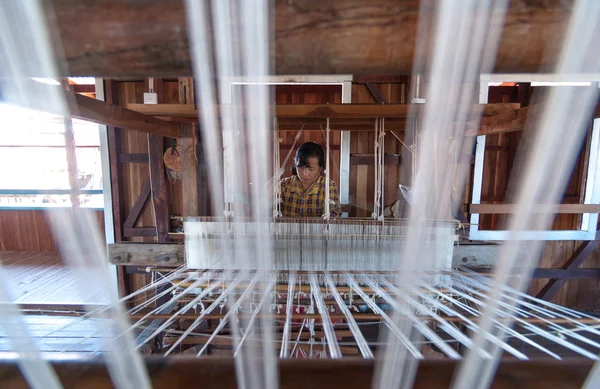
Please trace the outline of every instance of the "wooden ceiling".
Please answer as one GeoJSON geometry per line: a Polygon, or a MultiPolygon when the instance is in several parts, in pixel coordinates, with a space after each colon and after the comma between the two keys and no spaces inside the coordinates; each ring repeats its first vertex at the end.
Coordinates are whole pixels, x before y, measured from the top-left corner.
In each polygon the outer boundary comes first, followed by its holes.
{"type": "MultiPolygon", "coordinates": [[[[424,57],[426,49],[416,45],[418,17],[433,20],[436,2],[432,0],[382,0],[366,2],[362,0],[275,0],[274,69],[275,74],[412,74],[415,56],[424,57]]],[[[184,1],[95,0],[82,2],[77,0],[53,0],[46,2],[48,22],[56,30],[55,48],[61,61],[61,72],[66,76],[93,76],[118,78],[160,76],[192,76],[184,1]]],[[[513,0],[506,16],[494,72],[538,72],[550,69],[558,58],[559,48],[574,0],[513,0]]]]}

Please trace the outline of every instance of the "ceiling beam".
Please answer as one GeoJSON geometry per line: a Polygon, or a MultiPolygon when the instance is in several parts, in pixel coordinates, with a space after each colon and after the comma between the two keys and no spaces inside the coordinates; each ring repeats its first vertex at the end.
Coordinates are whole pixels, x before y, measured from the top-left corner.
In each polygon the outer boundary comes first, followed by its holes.
{"type": "MultiPolygon", "coordinates": [[[[278,118],[324,119],[329,118],[359,119],[390,118],[406,118],[425,115],[426,104],[278,104],[274,106],[275,114],[278,118]]],[[[125,105],[131,110],[148,115],[156,116],[187,117],[197,117],[199,113],[195,106],[190,104],[130,104],[125,105]]],[[[486,117],[504,114],[514,115],[515,110],[519,109],[520,103],[499,103],[497,104],[475,104],[471,106],[469,114],[472,118],[482,115],[486,117]]]]}
{"type": "Polygon", "coordinates": [[[125,128],[151,134],[175,138],[179,138],[179,127],[177,123],[170,122],[124,108],[119,106],[81,95],[76,94],[73,103],[70,104],[70,111],[71,117],[89,121],[101,124],[105,124],[120,128],[125,128]]]}
{"type": "MultiPolygon", "coordinates": [[[[404,131],[407,123],[407,118],[425,114],[426,105],[422,104],[312,104],[281,104],[274,107],[280,130],[289,130],[320,131],[326,127],[326,118],[330,118],[330,129],[334,130],[355,131],[373,131],[375,127],[375,118],[384,117],[386,130],[393,130],[404,131]]],[[[515,103],[500,103],[496,104],[476,104],[471,107],[469,117],[474,118],[483,115],[481,122],[481,130],[478,130],[479,120],[473,120],[467,123],[466,136],[472,136],[519,130],[522,129],[527,110],[519,110],[520,105],[515,103]]],[[[155,116],[174,121],[185,119],[197,121],[199,112],[193,104],[135,104],[129,103],[126,107],[131,110],[148,115],[155,116]]]]}
{"type": "MultiPolygon", "coordinates": [[[[368,4],[361,0],[330,0],[294,2],[286,0],[275,0],[274,7],[273,61],[275,74],[411,74],[417,59],[428,61],[426,51],[417,45],[418,22],[420,17],[433,22],[437,10],[429,0],[382,0],[368,4]]],[[[46,11],[49,24],[58,26],[57,35],[61,38],[54,41],[55,49],[64,54],[64,59],[59,67],[64,70],[64,76],[127,77],[191,76],[193,72],[191,63],[184,1],[131,1],[99,0],[82,2],[73,0],[53,0],[44,4],[55,9],[46,11]]],[[[545,72],[554,68],[560,55],[560,44],[548,45],[548,42],[562,42],[574,0],[511,1],[501,29],[502,33],[494,68],[495,73],[545,72]]]]}
{"type": "Polygon", "coordinates": [[[38,111],[47,112],[61,116],[68,115],[73,118],[147,133],[174,138],[179,138],[179,124],[159,119],[153,116],[147,115],[107,102],[65,90],[60,86],[49,85],[33,81],[22,83],[21,87],[26,90],[28,94],[16,93],[19,89],[13,81],[0,80],[0,90],[7,91],[4,96],[0,96],[0,102],[38,111]]]}

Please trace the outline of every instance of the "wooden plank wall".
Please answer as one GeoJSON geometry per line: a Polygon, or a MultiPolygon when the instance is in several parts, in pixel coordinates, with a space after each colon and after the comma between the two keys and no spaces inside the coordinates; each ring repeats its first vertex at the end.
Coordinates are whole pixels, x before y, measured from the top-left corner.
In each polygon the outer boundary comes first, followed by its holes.
{"type": "MultiPolygon", "coordinates": [[[[46,218],[45,211],[41,210],[0,210],[0,251],[21,251],[44,252],[57,252],[57,246],[49,224],[46,218]]],[[[94,211],[102,237],[104,237],[104,211],[94,211]]]]}

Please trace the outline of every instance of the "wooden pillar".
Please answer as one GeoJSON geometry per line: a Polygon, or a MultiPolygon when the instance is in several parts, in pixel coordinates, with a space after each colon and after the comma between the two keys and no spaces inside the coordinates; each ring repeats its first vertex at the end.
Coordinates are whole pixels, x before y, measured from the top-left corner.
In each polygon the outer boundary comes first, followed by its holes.
{"type": "Polygon", "coordinates": [[[178,87],[179,97],[179,104],[195,104],[194,87],[193,78],[189,77],[181,77],[178,79],[179,89],[178,87]]]}
{"type": "Polygon", "coordinates": [[[162,136],[152,134],[148,134],[150,167],[150,178],[152,193],[152,200],[155,218],[158,242],[165,242],[168,240],[169,225],[169,208],[166,181],[166,174],[163,161],[164,145],[164,141],[162,136]]]}
{"type": "Polygon", "coordinates": [[[196,126],[191,123],[185,123],[181,125],[180,152],[180,156],[182,164],[182,192],[183,216],[199,216],[198,209],[198,169],[196,147],[198,142],[198,138],[196,126]]]}
{"type": "MultiPolygon", "coordinates": [[[[113,126],[107,126],[108,134],[109,157],[111,186],[113,207],[113,219],[115,235],[115,242],[120,242],[124,240],[123,228],[124,214],[120,199],[120,166],[119,157],[121,153],[121,130],[113,126]]],[[[118,104],[116,80],[105,80],[105,99],[107,103],[118,104]]]]}
{"type": "Polygon", "coordinates": [[[198,182],[197,180],[198,187],[197,194],[198,192],[199,212],[199,216],[212,216],[212,211],[211,194],[209,186],[209,176],[206,158],[206,153],[205,153],[201,135],[199,135],[199,141],[196,146],[198,182]]]}

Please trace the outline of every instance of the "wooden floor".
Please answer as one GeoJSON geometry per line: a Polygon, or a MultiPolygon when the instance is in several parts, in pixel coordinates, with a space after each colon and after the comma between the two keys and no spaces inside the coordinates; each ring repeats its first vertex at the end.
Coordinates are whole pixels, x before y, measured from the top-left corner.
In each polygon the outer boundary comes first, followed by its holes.
{"type": "MultiPolygon", "coordinates": [[[[56,253],[46,252],[32,252],[0,251],[1,273],[3,280],[7,285],[14,301],[24,308],[51,310],[55,305],[57,309],[70,309],[71,306],[107,304],[106,288],[99,283],[85,283],[83,287],[77,277],[77,273],[64,264],[56,253]]],[[[43,353],[66,353],[87,354],[103,352],[104,343],[98,333],[98,323],[92,320],[68,317],[41,315],[24,315],[23,320],[39,351],[43,353]]],[[[0,353],[12,351],[13,345],[9,339],[3,325],[3,321],[0,317],[0,353]]]]}
{"type": "Polygon", "coordinates": [[[84,286],[79,282],[75,272],[63,263],[57,253],[41,252],[0,251],[0,260],[2,264],[2,274],[5,282],[7,283],[14,302],[18,303],[71,304],[101,304],[109,302],[105,286],[99,283],[88,283],[84,286]]]}
{"type": "MultiPolygon", "coordinates": [[[[32,315],[30,316],[23,316],[27,329],[37,347],[38,351],[42,353],[87,354],[101,353],[107,350],[106,344],[100,335],[100,324],[89,319],[81,319],[74,317],[66,317],[39,315],[32,315]]],[[[6,332],[2,324],[3,320],[0,317],[0,358],[3,353],[13,351],[14,345],[8,337],[6,332]]],[[[24,349],[24,347],[17,345],[18,349],[24,349]]]]}

